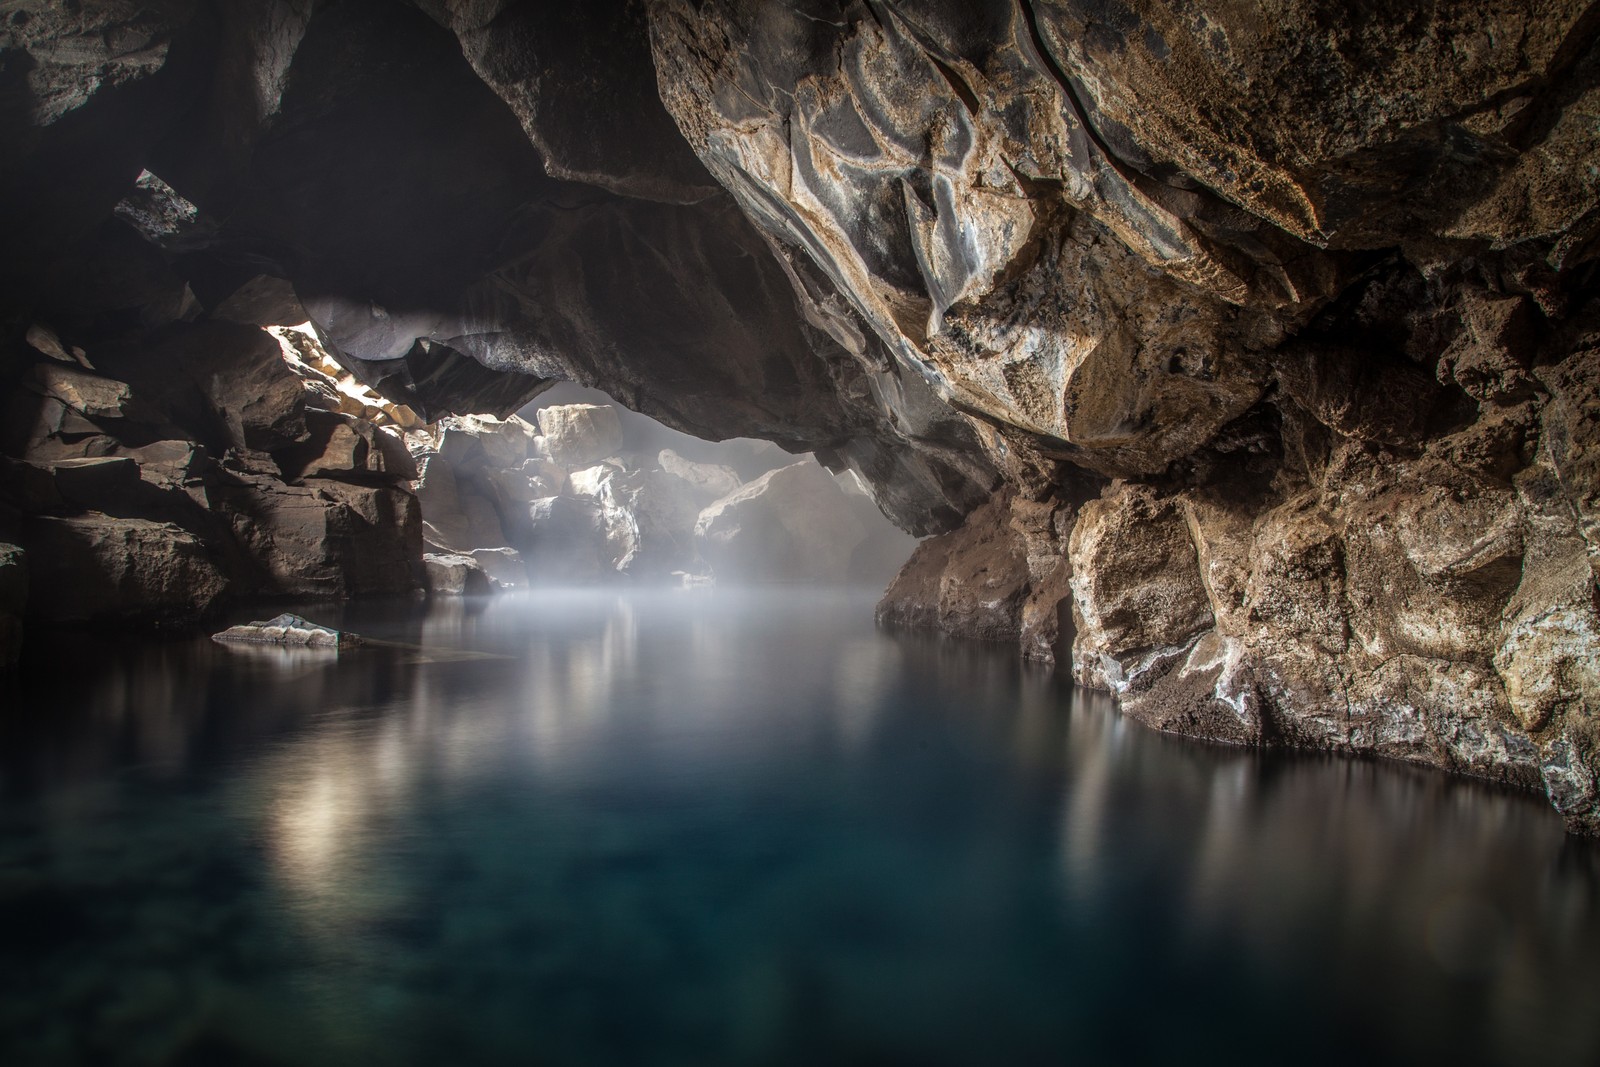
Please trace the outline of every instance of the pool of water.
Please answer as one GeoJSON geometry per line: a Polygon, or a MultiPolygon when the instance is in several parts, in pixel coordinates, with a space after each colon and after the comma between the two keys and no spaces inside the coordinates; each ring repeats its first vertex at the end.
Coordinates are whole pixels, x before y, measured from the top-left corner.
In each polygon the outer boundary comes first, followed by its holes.
{"type": "Polygon", "coordinates": [[[304,613],[391,643],[339,655],[226,650],[202,637],[35,639],[23,675],[0,690],[0,1064],[880,1064],[1600,1062],[1600,848],[1567,838],[1543,799],[1394,764],[1242,751],[1161,736],[1119,718],[1107,701],[1017,663],[1009,650],[875,630],[869,596],[824,591],[550,592],[478,602],[325,606],[304,613]]]}

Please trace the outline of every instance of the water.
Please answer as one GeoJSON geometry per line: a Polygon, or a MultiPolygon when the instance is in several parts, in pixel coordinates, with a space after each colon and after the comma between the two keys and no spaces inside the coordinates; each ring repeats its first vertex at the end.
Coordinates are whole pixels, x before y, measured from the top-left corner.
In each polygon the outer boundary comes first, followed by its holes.
{"type": "Polygon", "coordinates": [[[0,1062],[11,1064],[880,1064],[1600,1062],[1600,849],[1568,839],[1541,799],[1396,765],[1244,752],[1157,736],[999,649],[874,631],[870,598],[823,592],[550,593],[471,604],[322,607],[307,614],[405,645],[330,656],[223,650],[201,637],[34,643],[26,676],[0,694],[0,1062]]]}

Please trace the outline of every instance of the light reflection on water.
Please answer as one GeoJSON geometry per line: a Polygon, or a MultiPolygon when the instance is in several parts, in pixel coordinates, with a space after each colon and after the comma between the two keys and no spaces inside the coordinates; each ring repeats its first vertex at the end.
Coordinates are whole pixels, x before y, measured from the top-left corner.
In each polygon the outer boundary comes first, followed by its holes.
{"type": "Polygon", "coordinates": [[[1243,752],[1156,736],[999,649],[874,631],[869,597],[821,592],[539,593],[522,598],[306,609],[311,616],[392,643],[335,656],[220,649],[203,638],[38,645],[0,723],[0,901],[7,966],[0,973],[0,1059],[7,1063],[941,1063],[1413,1061],[1594,1063],[1600,1054],[1600,849],[1568,840],[1542,800],[1394,765],[1243,752]]]}

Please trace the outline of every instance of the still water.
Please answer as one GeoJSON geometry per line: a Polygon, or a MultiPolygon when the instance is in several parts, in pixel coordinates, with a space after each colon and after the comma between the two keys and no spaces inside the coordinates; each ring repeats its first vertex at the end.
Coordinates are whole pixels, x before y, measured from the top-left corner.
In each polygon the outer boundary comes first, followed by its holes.
{"type": "Polygon", "coordinates": [[[304,609],[309,616],[395,643],[339,655],[226,650],[201,637],[34,643],[25,675],[0,693],[0,1064],[709,1064],[1600,1063],[1600,848],[1569,840],[1542,799],[1395,765],[1236,751],[1155,735],[1002,649],[875,631],[870,597],[826,592],[704,593],[541,593],[482,602],[304,609]]]}

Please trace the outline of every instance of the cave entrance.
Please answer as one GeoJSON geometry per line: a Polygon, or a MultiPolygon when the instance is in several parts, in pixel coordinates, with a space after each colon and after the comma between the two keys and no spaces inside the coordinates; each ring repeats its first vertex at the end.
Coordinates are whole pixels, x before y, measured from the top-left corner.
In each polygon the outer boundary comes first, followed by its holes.
{"type": "Polygon", "coordinates": [[[625,407],[601,390],[559,381],[505,419],[489,414],[444,415],[431,422],[356,380],[330,353],[316,327],[270,327],[290,368],[303,380],[314,417],[344,420],[338,441],[313,442],[311,466],[335,453],[363,466],[348,450],[367,437],[367,465],[405,471],[418,496],[425,577],[431,593],[464,594],[533,587],[605,584],[684,585],[796,582],[884,587],[917,543],[887,521],[855,473],[831,474],[810,454],[792,454],[769,442],[755,439],[703,440],[625,407]]]}

